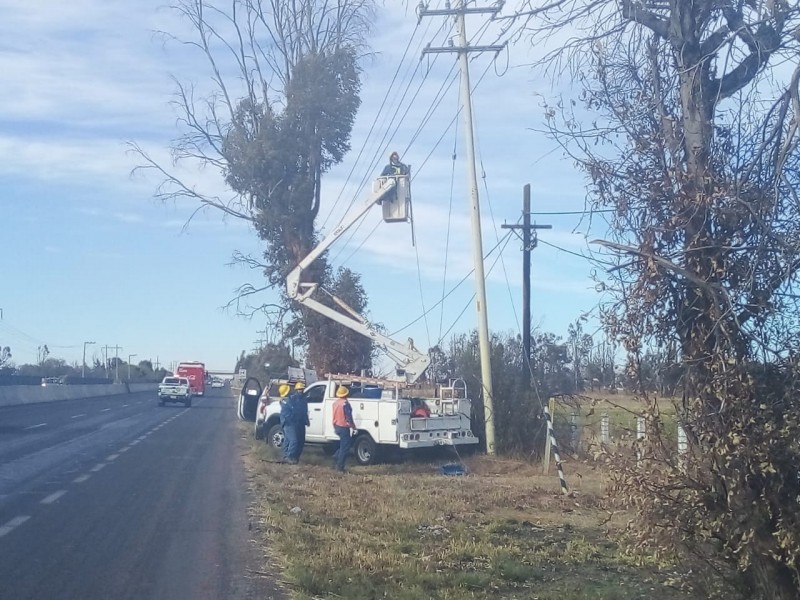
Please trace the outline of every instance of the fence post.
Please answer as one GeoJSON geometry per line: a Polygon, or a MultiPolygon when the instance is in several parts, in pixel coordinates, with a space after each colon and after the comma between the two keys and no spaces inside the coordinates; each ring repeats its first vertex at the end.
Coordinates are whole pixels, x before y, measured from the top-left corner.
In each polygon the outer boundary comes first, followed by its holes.
{"type": "Polygon", "coordinates": [[[549,438],[551,447],[556,464],[561,490],[564,495],[568,494],[568,487],[564,476],[563,469],[557,444],[554,434],[552,419],[551,413],[547,407],[545,407],[545,413],[547,420],[549,438]]]}
{"type": "Polygon", "coordinates": [[[609,425],[609,418],[608,413],[603,413],[601,416],[601,444],[610,444],[609,425]]]}
{"type": "MultiPolygon", "coordinates": [[[[646,424],[645,417],[641,416],[638,416],[636,422],[636,438],[637,442],[645,439],[646,435],[646,424]]],[[[637,467],[640,463],[642,458],[642,454],[641,445],[637,444],[637,467]]]]}

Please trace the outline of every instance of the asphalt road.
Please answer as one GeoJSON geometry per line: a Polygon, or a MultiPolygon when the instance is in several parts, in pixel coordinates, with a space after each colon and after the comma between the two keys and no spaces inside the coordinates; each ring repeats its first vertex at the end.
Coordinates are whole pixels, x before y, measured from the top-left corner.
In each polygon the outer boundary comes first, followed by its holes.
{"type": "Polygon", "coordinates": [[[154,392],[140,393],[0,409],[0,599],[167,599],[172,600],[282,598],[276,584],[265,572],[266,560],[250,534],[234,402],[228,389],[211,391],[205,398],[195,398],[191,409],[176,404],[158,408],[154,392]]]}

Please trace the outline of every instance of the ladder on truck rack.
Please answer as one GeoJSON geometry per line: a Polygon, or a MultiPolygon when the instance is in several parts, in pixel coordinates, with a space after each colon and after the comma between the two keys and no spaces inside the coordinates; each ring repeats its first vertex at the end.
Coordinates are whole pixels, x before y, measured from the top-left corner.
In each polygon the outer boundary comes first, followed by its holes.
{"type": "Polygon", "coordinates": [[[466,382],[460,378],[449,380],[448,386],[442,385],[439,389],[439,398],[436,402],[440,405],[440,413],[446,416],[452,416],[458,414],[458,400],[467,398],[467,389],[466,382]]]}

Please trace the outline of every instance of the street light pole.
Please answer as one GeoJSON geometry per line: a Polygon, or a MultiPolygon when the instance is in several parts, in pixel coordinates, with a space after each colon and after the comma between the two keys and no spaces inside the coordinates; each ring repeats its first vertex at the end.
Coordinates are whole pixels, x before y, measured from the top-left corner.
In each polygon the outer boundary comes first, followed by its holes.
{"type": "Polygon", "coordinates": [[[95,342],[93,341],[85,341],[83,345],[83,351],[82,372],[82,378],[85,378],[86,362],[86,346],[88,345],[95,344],[95,342]]]}
{"type": "Polygon", "coordinates": [[[137,356],[137,354],[131,354],[129,355],[128,356],[128,381],[130,381],[131,377],[131,360],[132,358],[137,356]]]}

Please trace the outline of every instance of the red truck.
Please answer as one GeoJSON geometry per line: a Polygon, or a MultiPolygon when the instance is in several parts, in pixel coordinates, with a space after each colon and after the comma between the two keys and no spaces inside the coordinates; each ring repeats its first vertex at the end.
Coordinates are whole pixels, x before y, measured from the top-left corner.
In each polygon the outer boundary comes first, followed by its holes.
{"type": "Polygon", "coordinates": [[[204,363],[198,362],[180,362],[175,371],[175,376],[185,377],[189,379],[192,394],[198,396],[203,396],[205,390],[206,372],[204,363]]]}

